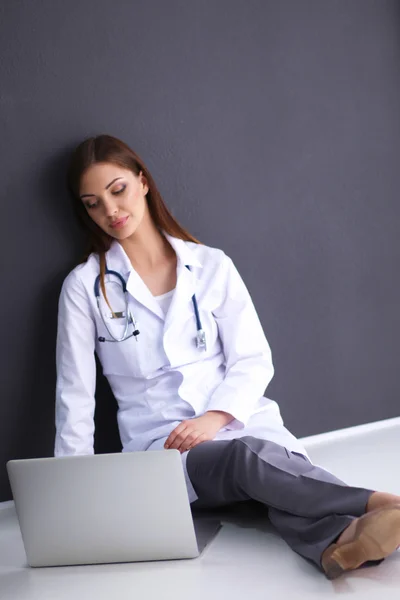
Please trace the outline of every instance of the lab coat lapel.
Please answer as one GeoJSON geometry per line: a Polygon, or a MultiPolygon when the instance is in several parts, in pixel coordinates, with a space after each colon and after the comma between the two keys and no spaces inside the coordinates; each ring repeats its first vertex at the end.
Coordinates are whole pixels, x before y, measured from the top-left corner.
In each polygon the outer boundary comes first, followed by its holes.
{"type": "Polygon", "coordinates": [[[169,329],[174,321],[182,317],[187,309],[187,306],[195,292],[196,279],[192,271],[189,270],[178,257],[177,274],[177,284],[168,310],[165,318],[164,331],[164,335],[169,329]]]}
{"type": "Polygon", "coordinates": [[[139,275],[132,266],[127,283],[127,291],[139,302],[149,310],[151,311],[161,319],[164,320],[164,314],[159,304],[139,275]]]}
{"type": "Polygon", "coordinates": [[[203,267],[191,249],[186,245],[185,241],[170,235],[163,230],[160,230],[170,243],[177,255],[177,282],[175,291],[168,311],[165,317],[159,304],[139,275],[135,270],[121,245],[117,242],[113,243],[106,256],[108,268],[121,273],[127,282],[126,286],[128,291],[135,299],[165,322],[164,329],[164,333],[168,330],[174,318],[178,318],[195,293],[196,283],[196,279],[192,271],[188,269],[185,265],[203,267]]]}
{"type": "Polygon", "coordinates": [[[107,265],[109,269],[120,273],[124,278],[126,282],[126,287],[129,294],[144,306],[164,321],[164,316],[160,306],[140,276],[133,267],[123,248],[118,242],[114,242],[106,255],[107,265]]]}

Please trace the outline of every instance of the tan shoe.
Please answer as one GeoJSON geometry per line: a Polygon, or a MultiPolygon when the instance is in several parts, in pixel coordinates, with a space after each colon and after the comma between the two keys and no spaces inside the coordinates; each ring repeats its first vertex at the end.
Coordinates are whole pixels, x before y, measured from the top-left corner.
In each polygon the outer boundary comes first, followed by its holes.
{"type": "Polygon", "coordinates": [[[357,519],[353,541],[347,543],[330,545],[322,555],[322,567],[328,579],[335,579],[346,571],[356,569],[366,562],[386,558],[400,546],[400,504],[387,506],[367,513],[357,519]]]}

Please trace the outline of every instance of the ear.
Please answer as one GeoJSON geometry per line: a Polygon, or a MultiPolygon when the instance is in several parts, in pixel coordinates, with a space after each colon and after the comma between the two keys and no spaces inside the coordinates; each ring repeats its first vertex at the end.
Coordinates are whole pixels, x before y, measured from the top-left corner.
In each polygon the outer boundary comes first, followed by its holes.
{"type": "Polygon", "coordinates": [[[143,187],[144,195],[147,195],[149,188],[147,180],[142,171],[140,171],[139,175],[140,181],[143,187]]]}

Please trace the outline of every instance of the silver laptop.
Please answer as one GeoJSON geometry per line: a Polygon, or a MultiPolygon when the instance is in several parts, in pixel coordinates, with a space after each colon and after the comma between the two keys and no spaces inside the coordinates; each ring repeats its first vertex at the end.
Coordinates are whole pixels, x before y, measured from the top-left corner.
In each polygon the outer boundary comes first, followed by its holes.
{"type": "Polygon", "coordinates": [[[32,567],[196,558],[221,527],[220,521],[200,519],[195,530],[188,497],[180,454],[178,450],[154,451],[12,460],[6,464],[28,563],[32,567]]]}

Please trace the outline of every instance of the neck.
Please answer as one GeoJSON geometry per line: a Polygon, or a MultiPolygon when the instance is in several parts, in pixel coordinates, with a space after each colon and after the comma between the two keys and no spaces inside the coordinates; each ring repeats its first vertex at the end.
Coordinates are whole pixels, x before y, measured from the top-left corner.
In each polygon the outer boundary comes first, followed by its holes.
{"type": "Polygon", "coordinates": [[[152,270],[171,258],[175,253],[173,249],[151,219],[142,222],[135,232],[128,238],[119,242],[123,248],[135,270],[144,272],[152,270]]]}

